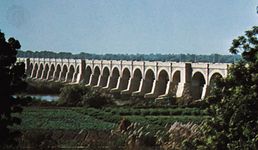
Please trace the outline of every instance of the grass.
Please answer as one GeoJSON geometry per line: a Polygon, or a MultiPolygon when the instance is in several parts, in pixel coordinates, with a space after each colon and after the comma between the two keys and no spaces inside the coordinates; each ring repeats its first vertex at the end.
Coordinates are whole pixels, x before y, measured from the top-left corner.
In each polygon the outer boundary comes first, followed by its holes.
{"type": "Polygon", "coordinates": [[[130,122],[134,122],[139,123],[142,125],[147,125],[151,126],[156,129],[164,127],[166,125],[170,125],[176,122],[180,122],[185,123],[189,122],[200,123],[208,116],[206,115],[200,115],[201,113],[197,113],[198,115],[192,112],[200,111],[190,108],[182,111],[183,108],[170,109],[148,109],[116,108],[107,108],[101,109],[78,107],[57,107],[53,108],[31,107],[26,107],[21,115],[17,115],[22,118],[22,125],[17,127],[25,130],[34,129],[50,129],[79,130],[83,129],[86,130],[90,130],[107,131],[113,129],[118,126],[119,121],[121,120],[122,116],[127,118],[130,122]],[[180,111],[180,113],[175,113],[175,115],[170,115],[174,113],[180,111]],[[143,115],[147,113],[149,115],[143,115]],[[124,113],[126,111],[129,113],[124,113]]]}
{"type": "Polygon", "coordinates": [[[114,123],[108,122],[91,117],[92,116],[82,114],[72,110],[73,109],[67,108],[43,108],[29,107],[25,108],[22,114],[17,116],[21,117],[22,121],[22,125],[17,127],[25,130],[30,129],[55,129],[74,130],[84,129],[87,130],[108,130],[112,129],[115,125],[114,123]]]}

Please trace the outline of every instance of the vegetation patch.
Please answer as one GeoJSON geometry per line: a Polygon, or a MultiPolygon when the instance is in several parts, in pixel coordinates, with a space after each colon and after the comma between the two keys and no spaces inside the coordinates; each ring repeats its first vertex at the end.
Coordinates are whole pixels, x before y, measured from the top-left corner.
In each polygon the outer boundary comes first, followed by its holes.
{"type": "Polygon", "coordinates": [[[27,94],[43,94],[52,95],[56,95],[60,94],[61,90],[64,86],[64,84],[59,82],[49,81],[42,81],[36,80],[28,79],[26,80],[27,84],[27,87],[24,93],[27,94]]]}

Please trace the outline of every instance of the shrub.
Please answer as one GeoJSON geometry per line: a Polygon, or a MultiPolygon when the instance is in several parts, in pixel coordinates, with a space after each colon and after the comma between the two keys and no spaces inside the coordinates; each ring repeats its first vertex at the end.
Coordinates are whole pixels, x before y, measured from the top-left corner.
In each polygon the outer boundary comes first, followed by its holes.
{"type": "Polygon", "coordinates": [[[101,93],[100,92],[91,90],[91,91],[84,95],[82,99],[83,99],[83,105],[85,106],[97,108],[101,108],[109,103],[106,97],[101,95],[101,93]]]}
{"type": "Polygon", "coordinates": [[[73,85],[69,86],[65,86],[65,87],[61,89],[61,93],[59,99],[59,104],[69,106],[75,106],[80,102],[83,100],[83,95],[86,95],[84,94],[89,93],[89,88],[86,87],[82,85],[73,85]]]}
{"type": "Polygon", "coordinates": [[[25,91],[26,94],[60,94],[61,90],[64,86],[64,84],[59,82],[49,81],[39,81],[27,79],[26,81],[28,85],[25,91]]]}

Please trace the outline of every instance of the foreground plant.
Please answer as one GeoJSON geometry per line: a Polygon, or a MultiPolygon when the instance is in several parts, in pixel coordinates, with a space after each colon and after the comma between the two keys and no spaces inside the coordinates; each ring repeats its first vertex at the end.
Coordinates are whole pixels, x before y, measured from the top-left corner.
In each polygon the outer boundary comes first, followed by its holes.
{"type": "Polygon", "coordinates": [[[18,93],[17,92],[21,91],[26,85],[24,81],[25,74],[25,67],[24,63],[16,63],[16,57],[17,51],[21,46],[18,40],[10,38],[7,43],[4,33],[0,32],[0,87],[1,91],[0,98],[0,147],[3,148],[7,146],[14,145],[15,143],[15,138],[21,133],[18,131],[10,128],[15,124],[21,124],[21,120],[18,118],[11,115],[14,113],[21,112],[22,110],[21,106],[23,103],[19,97],[12,96],[18,93]]]}
{"type": "Polygon", "coordinates": [[[194,145],[196,149],[258,149],[258,26],[254,26],[251,31],[246,31],[245,36],[241,36],[234,40],[230,49],[230,52],[236,54],[243,50],[242,54],[243,60],[231,66],[229,73],[227,78],[217,82],[209,98],[207,99],[210,106],[209,110],[212,116],[212,118],[206,121],[202,128],[203,138],[195,140],[194,145]]]}

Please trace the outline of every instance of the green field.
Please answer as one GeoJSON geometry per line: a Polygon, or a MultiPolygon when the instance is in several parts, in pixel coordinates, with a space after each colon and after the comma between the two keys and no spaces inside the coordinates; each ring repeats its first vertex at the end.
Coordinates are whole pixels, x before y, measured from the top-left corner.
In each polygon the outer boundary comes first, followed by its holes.
{"type": "Polygon", "coordinates": [[[22,123],[18,128],[26,130],[31,129],[50,129],[77,130],[81,129],[88,130],[103,130],[107,131],[116,128],[118,124],[122,117],[126,118],[132,122],[136,122],[142,125],[148,125],[160,128],[166,125],[171,124],[175,122],[182,122],[184,123],[189,122],[200,123],[203,119],[208,118],[206,114],[195,108],[190,108],[182,109],[184,108],[150,109],[143,109],[121,108],[111,108],[99,109],[79,107],[55,107],[51,108],[41,107],[26,107],[22,113],[18,115],[22,119],[22,123]]]}

